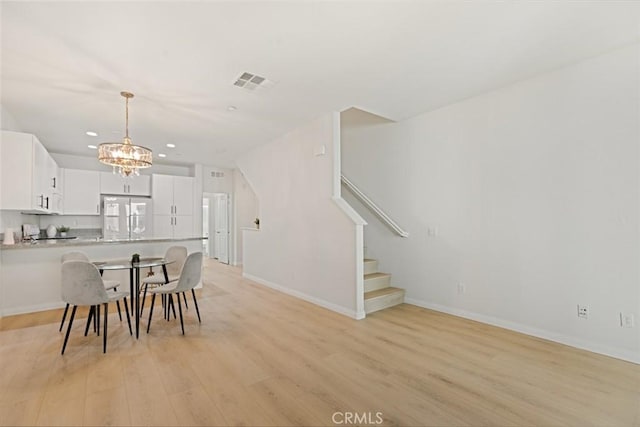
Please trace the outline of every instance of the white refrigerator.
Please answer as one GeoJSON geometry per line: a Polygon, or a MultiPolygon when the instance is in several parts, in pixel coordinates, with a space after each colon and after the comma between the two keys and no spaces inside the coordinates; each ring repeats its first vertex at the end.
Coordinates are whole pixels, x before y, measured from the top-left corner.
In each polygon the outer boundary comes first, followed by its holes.
{"type": "Polygon", "coordinates": [[[152,198],[136,197],[125,197],[103,196],[102,204],[103,220],[103,237],[105,240],[126,239],[143,239],[153,237],[152,225],[153,221],[152,202],[152,198]]]}

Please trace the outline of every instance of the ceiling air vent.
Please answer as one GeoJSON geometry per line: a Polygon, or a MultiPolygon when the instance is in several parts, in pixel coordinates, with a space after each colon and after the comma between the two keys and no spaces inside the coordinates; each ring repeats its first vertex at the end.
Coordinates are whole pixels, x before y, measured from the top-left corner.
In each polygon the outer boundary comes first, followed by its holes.
{"type": "Polygon", "coordinates": [[[223,178],[224,176],[224,172],[218,172],[212,171],[210,174],[212,178],[223,178]]]}
{"type": "Polygon", "coordinates": [[[274,83],[264,77],[253,74],[247,72],[243,72],[234,83],[235,86],[240,87],[246,89],[250,91],[254,91],[258,89],[270,87],[274,85],[274,83]]]}

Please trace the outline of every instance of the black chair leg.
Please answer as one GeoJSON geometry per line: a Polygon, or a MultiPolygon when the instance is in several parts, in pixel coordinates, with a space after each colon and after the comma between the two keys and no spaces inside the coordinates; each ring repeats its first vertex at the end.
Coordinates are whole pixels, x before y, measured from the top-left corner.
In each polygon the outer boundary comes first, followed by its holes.
{"type": "Polygon", "coordinates": [[[184,334],[184,330],[183,317],[181,305],[180,294],[178,293],[176,293],[176,295],[178,303],[180,319],[181,326],[183,336],[184,334]]]}
{"type": "Polygon", "coordinates": [[[145,283],[142,302],[140,310],[140,316],[142,316],[144,309],[146,297],[148,285],[148,283],[145,283]]]}
{"type": "Polygon", "coordinates": [[[126,297],[123,298],[125,309],[128,325],[130,331],[130,335],[132,335],[132,330],[129,312],[127,301],[126,297]]]}
{"type": "Polygon", "coordinates": [[[59,331],[62,331],[63,325],[67,315],[69,307],[69,305],[67,302],[63,315],[62,320],[60,326],[59,331]]]}
{"type": "Polygon", "coordinates": [[[87,336],[89,328],[91,324],[92,319],[94,315],[94,306],[91,306],[89,312],[85,329],[84,336],[87,336]]]}
{"type": "Polygon", "coordinates": [[[147,333],[149,333],[152,317],[155,300],[156,294],[154,293],[152,297],[151,307],[150,308],[150,312],[147,329],[147,333]]]}
{"type": "Polygon", "coordinates": [[[107,345],[107,329],[108,309],[108,303],[104,303],[104,320],[103,341],[103,353],[106,353],[107,345]]]}
{"type": "Polygon", "coordinates": [[[120,305],[119,301],[116,301],[117,308],[119,317],[119,320],[122,321],[122,318],[120,305]]]}
{"type": "Polygon", "coordinates": [[[100,304],[99,304],[95,306],[96,308],[96,314],[94,317],[97,327],[97,331],[96,329],[97,336],[100,336],[100,315],[101,309],[100,304]]]}
{"type": "MultiPolygon", "coordinates": [[[[169,295],[170,304],[174,317],[175,320],[177,318],[176,314],[175,307],[173,300],[172,294],[169,295]]],[[[178,300],[179,302],[179,296],[177,293],[178,300]]],[[[167,320],[169,320],[168,318],[167,320]]]]}
{"type": "Polygon", "coordinates": [[[182,294],[184,300],[185,308],[186,309],[188,309],[188,307],[186,295],[184,291],[182,294]]]}
{"type": "Polygon", "coordinates": [[[61,354],[64,355],[64,354],[68,340],[72,326],[73,321],[76,313],[77,306],[74,305],[70,318],[62,349],[61,354]]]}
{"type": "Polygon", "coordinates": [[[192,295],[198,318],[199,322],[200,324],[201,322],[201,320],[199,310],[195,293],[194,289],[191,289],[192,293],[192,295]]]}

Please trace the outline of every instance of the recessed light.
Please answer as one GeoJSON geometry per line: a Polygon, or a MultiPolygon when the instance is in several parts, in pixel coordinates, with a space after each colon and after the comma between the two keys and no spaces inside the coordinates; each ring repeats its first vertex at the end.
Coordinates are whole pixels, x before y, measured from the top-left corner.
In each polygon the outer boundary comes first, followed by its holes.
{"type": "Polygon", "coordinates": [[[166,156],[166,154],[160,153],[159,152],[158,157],[165,158],[166,156]]]}
{"type": "Polygon", "coordinates": [[[97,146],[93,145],[88,145],[87,147],[91,149],[97,149],[97,146]]]}
{"type": "Polygon", "coordinates": [[[238,107],[231,105],[227,107],[227,110],[230,111],[235,111],[238,109],[236,108],[238,107]]]}
{"type": "Polygon", "coordinates": [[[99,135],[96,132],[92,131],[86,131],[86,135],[94,137],[99,135]]]}
{"type": "Polygon", "coordinates": [[[169,143],[165,145],[169,148],[175,148],[176,146],[175,144],[169,143]]]}

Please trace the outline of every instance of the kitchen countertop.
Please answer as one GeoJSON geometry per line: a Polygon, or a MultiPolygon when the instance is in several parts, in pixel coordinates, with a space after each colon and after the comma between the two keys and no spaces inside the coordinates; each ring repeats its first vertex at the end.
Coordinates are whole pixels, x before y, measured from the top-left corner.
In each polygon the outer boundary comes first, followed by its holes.
{"type": "Polygon", "coordinates": [[[208,237],[162,238],[130,239],[117,239],[107,240],[100,238],[79,237],[76,239],[39,240],[32,244],[30,241],[20,242],[10,245],[0,244],[0,250],[27,249],[34,249],[60,247],[88,246],[122,244],[149,243],[157,242],[158,243],[166,242],[183,241],[204,240],[208,237]]]}

